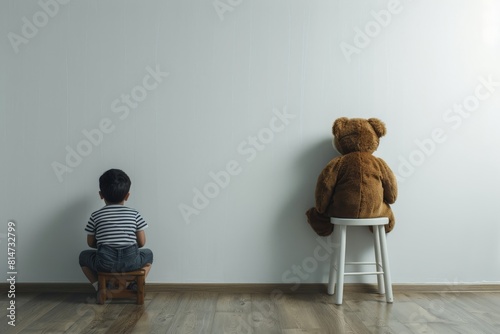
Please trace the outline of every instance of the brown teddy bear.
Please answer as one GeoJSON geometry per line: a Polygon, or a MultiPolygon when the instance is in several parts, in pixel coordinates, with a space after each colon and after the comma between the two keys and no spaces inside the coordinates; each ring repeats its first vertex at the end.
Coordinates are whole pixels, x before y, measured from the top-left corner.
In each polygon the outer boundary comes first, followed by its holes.
{"type": "Polygon", "coordinates": [[[390,205],[395,202],[397,195],[397,185],[395,175],[383,160],[372,155],[379,145],[379,138],[386,134],[385,124],[379,120],[374,118],[366,119],[341,117],[334,122],[332,130],[334,136],[333,141],[334,146],[342,155],[330,161],[318,177],[315,193],[315,206],[306,212],[309,224],[318,235],[323,236],[331,235],[334,226],[330,223],[330,217],[351,218],[364,218],[389,217],[389,223],[384,227],[388,234],[394,227],[395,221],[390,205]]]}

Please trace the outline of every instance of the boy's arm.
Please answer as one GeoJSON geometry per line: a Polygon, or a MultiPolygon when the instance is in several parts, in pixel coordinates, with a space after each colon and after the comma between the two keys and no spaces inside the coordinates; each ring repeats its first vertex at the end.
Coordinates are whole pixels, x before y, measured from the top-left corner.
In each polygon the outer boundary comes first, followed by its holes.
{"type": "Polygon", "coordinates": [[[146,236],[144,230],[141,230],[136,232],[136,236],[138,247],[140,248],[144,246],[146,242],[146,236]]]}
{"type": "Polygon", "coordinates": [[[93,248],[97,248],[97,243],[95,237],[96,236],[92,234],[88,234],[87,237],[87,243],[89,247],[93,248]]]}

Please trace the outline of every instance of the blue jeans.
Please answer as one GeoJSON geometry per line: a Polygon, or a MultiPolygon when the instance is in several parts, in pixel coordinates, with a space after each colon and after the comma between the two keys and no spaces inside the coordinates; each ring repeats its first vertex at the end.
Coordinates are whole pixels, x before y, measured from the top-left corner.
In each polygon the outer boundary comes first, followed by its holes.
{"type": "Polygon", "coordinates": [[[86,250],[81,252],[79,258],[79,263],[81,267],[87,267],[93,271],[97,276],[97,272],[125,272],[137,270],[143,267],[147,264],[153,264],[153,255],[152,251],[146,248],[138,248],[137,244],[128,246],[125,246],[121,248],[116,248],[105,245],[99,245],[97,250],[86,250]]]}

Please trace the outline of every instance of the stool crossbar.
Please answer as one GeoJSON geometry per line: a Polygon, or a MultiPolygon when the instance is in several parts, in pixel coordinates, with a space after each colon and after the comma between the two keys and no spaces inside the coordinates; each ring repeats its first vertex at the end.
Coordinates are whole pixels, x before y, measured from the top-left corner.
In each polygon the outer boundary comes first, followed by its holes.
{"type": "Polygon", "coordinates": [[[98,304],[104,304],[107,299],[135,298],[138,305],[144,304],[145,286],[145,270],[137,270],[137,271],[118,273],[98,272],[98,284],[99,288],[98,295],[98,304]],[[136,282],[137,286],[137,291],[127,289],[127,284],[132,282],[136,282]]]}
{"type": "Polygon", "coordinates": [[[328,294],[332,295],[335,291],[335,302],[338,306],[342,304],[343,296],[344,276],[377,275],[378,290],[381,295],[385,293],[387,303],[393,303],[392,283],[390,273],[386,236],[384,225],[388,224],[388,217],[355,219],[349,218],[343,218],[331,217],[331,223],[335,225],[333,234],[334,242],[338,246],[332,257],[329,276],[328,289],[328,294]],[[347,226],[372,226],[373,230],[375,257],[375,262],[345,262],[347,226]],[[349,265],[375,265],[375,271],[346,272],[345,267],[349,265]]]}

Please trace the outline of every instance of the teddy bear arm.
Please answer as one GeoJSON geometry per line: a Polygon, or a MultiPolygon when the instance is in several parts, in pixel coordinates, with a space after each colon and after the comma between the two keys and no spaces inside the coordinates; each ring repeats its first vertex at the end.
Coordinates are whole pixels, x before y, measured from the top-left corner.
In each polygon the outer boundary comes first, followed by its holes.
{"type": "Polygon", "coordinates": [[[338,172],[340,164],[340,159],[336,158],[329,163],[323,170],[319,175],[317,183],[315,192],[315,196],[316,208],[319,213],[325,213],[328,207],[331,203],[334,188],[337,180],[338,172]]]}
{"type": "Polygon", "coordinates": [[[397,180],[394,174],[388,165],[382,160],[380,160],[382,165],[383,176],[382,183],[384,191],[384,202],[389,204],[393,204],[396,200],[398,191],[397,186],[397,180]]]}

